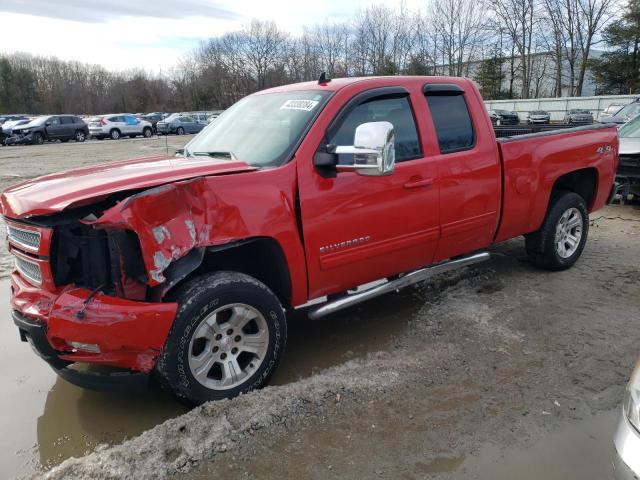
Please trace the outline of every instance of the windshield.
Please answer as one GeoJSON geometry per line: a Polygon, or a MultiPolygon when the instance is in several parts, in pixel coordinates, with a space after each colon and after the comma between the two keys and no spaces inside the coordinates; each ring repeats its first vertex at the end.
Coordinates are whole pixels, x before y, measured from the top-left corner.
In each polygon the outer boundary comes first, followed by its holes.
{"type": "Polygon", "coordinates": [[[248,96],[236,103],[222,114],[191,141],[186,145],[185,150],[188,155],[208,155],[224,158],[237,159],[257,167],[278,166],[289,160],[301,137],[313,119],[325,104],[330,95],[328,91],[293,91],[287,92],[261,94],[248,96]]]}
{"type": "Polygon", "coordinates": [[[621,110],[617,112],[616,116],[629,116],[629,117],[638,115],[639,112],[640,114],[640,103],[631,103],[622,108],[621,110]]]}
{"type": "Polygon", "coordinates": [[[50,117],[51,116],[40,116],[30,121],[29,125],[41,125],[45,123],[50,117]]]}
{"type": "Polygon", "coordinates": [[[635,118],[630,121],[620,128],[618,133],[619,137],[624,138],[640,138],[640,116],[636,116],[635,118]]]}
{"type": "Polygon", "coordinates": [[[535,110],[537,111],[532,111],[531,114],[534,115],[546,115],[547,113],[547,112],[539,110],[535,110]]]}

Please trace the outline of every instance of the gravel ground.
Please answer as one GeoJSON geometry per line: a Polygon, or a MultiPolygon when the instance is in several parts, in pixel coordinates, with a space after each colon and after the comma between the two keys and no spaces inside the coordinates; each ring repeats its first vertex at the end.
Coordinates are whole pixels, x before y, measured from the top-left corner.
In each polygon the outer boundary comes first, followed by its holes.
{"type": "MultiPolygon", "coordinates": [[[[49,479],[106,478],[286,478],[479,478],[470,461],[489,444],[499,454],[511,448],[529,449],[558,430],[608,413],[620,404],[631,368],[639,353],[640,271],[640,208],[611,206],[593,214],[590,239],[580,261],[570,271],[551,273],[535,269],[526,260],[522,238],[493,247],[490,261],[372,301],[348,311],[354,318],[376,318],[393,307],[389,319],[400,331],[394,342],[382,351],[325,370],[295,382],[258,391],[233,400],[208,404],[165,422],[118,446],[102,447],[85,457],[68,459],[42,476],[49,479]]],[[[591,466],[594,480],[608,471],[607,464],[586,453],[579,462],[591,466]]],[[[519,478],[544,478],[533,469],[519,478]]],[[[612,447],[608,440],[598,447],[608,455],[612,447]]],[[[23,162],[14,162],[17,174],[23,162]]],[[[0,148],[0,163],[6,153],[0,148]]],[[[51,170],[63,167],[54,163],[51,170]]],[[[72,144],[60,148],[72,150],[72,144]]]]}

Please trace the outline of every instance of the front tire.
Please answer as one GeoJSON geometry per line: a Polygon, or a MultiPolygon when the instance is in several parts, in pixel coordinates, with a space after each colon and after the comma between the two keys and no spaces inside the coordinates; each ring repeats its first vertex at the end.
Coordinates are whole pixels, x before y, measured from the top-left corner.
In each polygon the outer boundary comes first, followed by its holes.
{"type": "Polygon", "coordinates": [[[203,275],[190,281],[170,294],[171,299],[179,304],[178,312],[165,346],[156,366],[156,374],[162,386],[178,397],[195,406],[211,400],[228,399],[264,386],[280,361],[286,344],[287,330],[284,311],[277,297],[264,284],[245,274],[227,271],[203,275]]]}
{"type": "Polygon", "coordinates": [[[183,135],[185,132],[183,127],[178,127],[176,131],[177,135],[183,135]]]}
{"type": "Polygon", "coordinates": [[[153,133],[151,128],[146,128],[143,130],[143,134],[144,138],[149,138],[151,137],[153,133]]]}
{"type": "Polygon", "coordinates": [[[32,143],[35,145],[42,145],[44,142],[44,136],[41,134],[43,133],[36,132],[35,134],[34,132],[32,139],[32,143]]]}
{"type": "Polygon", "coordinates": [[[574,192],[562,191],[553,199],[541,228],[537,231],[525,236],[525,243],[528,256],[533,264],[543,269],[555,271],[564,270],[573,266],[582,253],[588,237],[589,222],[587,206],[583,198],[574,192]]]}

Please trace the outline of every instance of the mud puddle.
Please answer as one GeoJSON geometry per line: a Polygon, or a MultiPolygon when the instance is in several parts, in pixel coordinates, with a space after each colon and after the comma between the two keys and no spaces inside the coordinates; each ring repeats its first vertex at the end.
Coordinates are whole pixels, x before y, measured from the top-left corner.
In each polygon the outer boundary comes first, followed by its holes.
{"type": "MultiPolygon", "coordinates": [[[[156,387],[144,394],[130,395],[89,391],[76,387],[57,377],[49,367],[33,353],[27,344],[19,341],[17,330],[10,319],[8,297],[9,281],[0,281],[0,307],[4,313],[0,328],[0,370],[4,385],[3,394],[0,398],[0,431],[12,433],[0,437],[0,460],[2,479],[25,475],[44,467],[48,469],[71,457],[78,457],[93,451],[98,444],[118,444],[166,420],[186,412],[187,408],[156,387]]],[[[361,308],[313,322],[308,320],[304,312],[295,312],[290,320],[288,348],[281,365],[271,381],[271,385],[283,385],[309,376],[318,371],[373,352],[386,349],[403,333],[409,320],[419,305],[409,292],[395,295],[392,302],[372,302],[361,308]]]]}
{"type": "Polygon", "coordinates": [[[605,480],[613,478],[612,462],[613,446],[612,441],[619,409],[614,409],[570,425],[553,432],[527,449],[512,449],[502,450],[492,445],[483,446],[477,455],[467,457],[452,468],[442,469],[438,472],[455,471],[453,478],[461,480],[479,479],[508,480],[518,479],[523,480],[605,480]]]}

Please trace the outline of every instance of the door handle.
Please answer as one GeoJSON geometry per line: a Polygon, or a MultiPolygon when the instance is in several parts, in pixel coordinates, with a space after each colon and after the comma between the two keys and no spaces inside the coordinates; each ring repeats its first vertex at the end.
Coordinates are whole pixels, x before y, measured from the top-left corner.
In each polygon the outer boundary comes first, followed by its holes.
{"type": "Polygon", "coordinates": [[[403,185],[405,189],[419,188],[431,186],[432,185],[434,181],[431,177],[427,179],[413,180],[408,182],[403,185]]]}

